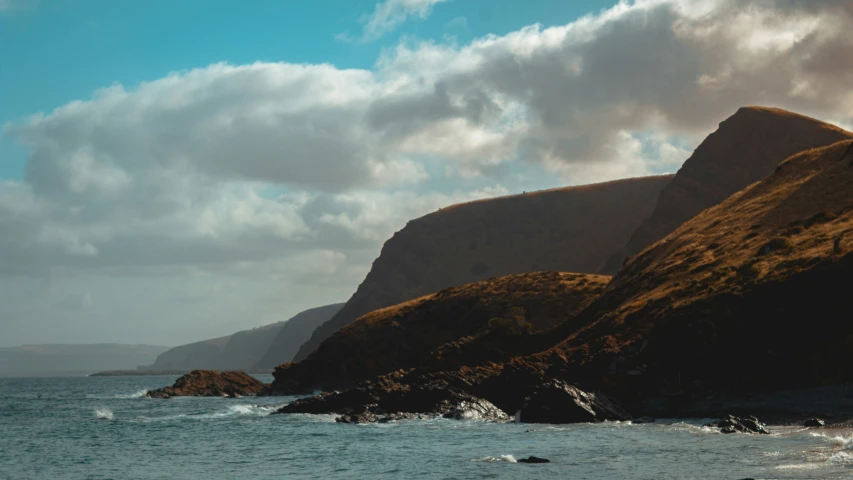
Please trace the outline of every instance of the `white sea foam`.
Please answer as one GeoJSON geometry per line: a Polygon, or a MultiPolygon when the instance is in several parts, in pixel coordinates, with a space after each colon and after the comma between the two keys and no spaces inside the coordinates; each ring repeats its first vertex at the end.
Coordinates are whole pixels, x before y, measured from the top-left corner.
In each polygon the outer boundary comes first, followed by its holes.
{"type": "Polygon", "coordinates": [[[838,464],[853,464],[853,455],[844,451],[841,451],[831,456],[828,462],[838,464]]]}
{"type": "Polygon", "coordinates": [[[238,405],[229,405],[225,411],[212,414],[213,418],[229,417],[234,416],[267,416],[275,407],[255,405],[236,404],[238,405]]]}
{"type": "Polygon", "coordinates": [[[98,408],[100,409],[95,409],[94,413],[96,418],[100,420],[114,420],[114,415],[112,411],[106,408],[98,408]]]}
{"type": "Polygon", "coordinates": [[[517,461],[513,455],[502,455],[498,457],[494,457],[490,456],[483,458],[475,460],[475,461],[490,462],[498,462],[517,463],[517,461]]]}
{"type": "Polygon", "coordinates": [[[121,394],[115,395],[115,398],[124,399],[142,398],[143,397],[147,394],[148,390],[144,389],[143,389],[130,394],[121,394]]]}
{"type": "Polygon", "coordinates": [[[847,437],[840,435],[829,435],[822,433],[810,433],[811,436],[815,437],[819,437],[839,446],[846,450],[853,450],[853,436],[847,437]]]}

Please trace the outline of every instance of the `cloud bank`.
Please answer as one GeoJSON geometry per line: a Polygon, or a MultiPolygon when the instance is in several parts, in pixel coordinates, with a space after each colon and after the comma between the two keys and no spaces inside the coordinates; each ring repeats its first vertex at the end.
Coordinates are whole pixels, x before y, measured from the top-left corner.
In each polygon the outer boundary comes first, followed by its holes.
{"type": "MultiPolygon", "coordinates": [[[[199,330],[222,333],[283,319],[301,309],[346,299],[366,272],[384,240],[408,220],[451,203],[506,193],[508,188],[547,186],[522,182],[524,178],[556,178],[566,185],[676,170],[702,136],[742,105],[761,104],[792,109],[849,126],[853,119],[853,8],[849,1],[751,0],[651,0],[621,3],[604,12],[558,27],[530,26],[503,36],[485,36],[465,45],[409,40],[385,52],[370,71],[284,63],[222,64],[181,72],[137,86],[110,85],[90,97],[3,127],[3,136],[26,145],[31,151],[23,181],[0,181],[0,317],[0,336],[10,343],[58,340],[69,336],[114,340],[132,335],[148,343],[173,343],[197,339],[199,330]]],[[[385,32],[412,15],[426,16],[436,1],[389,1],[378,5],[364,31],[385,32]]]]}

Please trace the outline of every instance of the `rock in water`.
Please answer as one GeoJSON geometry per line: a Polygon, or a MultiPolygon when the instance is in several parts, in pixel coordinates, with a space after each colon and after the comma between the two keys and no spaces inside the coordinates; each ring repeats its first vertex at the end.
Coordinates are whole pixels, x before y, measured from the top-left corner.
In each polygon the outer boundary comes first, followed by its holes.
{"type": "Polygon", "coordinates": [[[541,385],[525,400],[518,416],[519,421],[529,423],[567,424],[572,423],[598,422],[606,420],[627,420],[632,417],[614,400],[601,393],[588,393],[559,380],[555,380],[541,385]]]}
{"type": "Polygon", "coordinates": [[[266,390],[266,384],[243,372],[232,371],[226,372],[219,372],[211,370],[195,370],[181,377],[172,386],[150,391],[145,396],[151,398],[169,398],[177,396],[224,397],[234,397],[252,395],[256,395],[266,390]]]}
{"type": "Polygon", "coordinates": [[[486,400],[474,397],[456,402],[446,402],[444,408],[448,409],[443,415],[444,418],[450,418],[458,420],[481,420],[504,421],[509,419],[508,415],[490,402],[486,400]]]}
{"type": "Polygon", "coordinates": [[[346,423],[385,422],[406,419],[441,416],[461,420],[473,419],[493,421],[507,421],[509,418],[507,414],[488,401],[465,393],[447,389],[438,388],[391,389],[373,388],[359,388],[349,390],[322,393],[313,397],[298,399],[279,409],[276,413],[341,414],[337,422],[346,423]]]}
{"type": "Polygon", "coordinates": [[[756,417],[752,416],[742,418],[729,415],[718,422],[707,425],[706,426],[719,428],[721,433],[727,434],[734,433],[763,434],[770,434],[765,430],[766,425],[760,422],[756,417]]]}
{"type": "Polygon", "coordinates": [[[336,418],[335,420],[337,423],[360,424],[373,423],[377,421],[377,416],[369,412],[364,411],[366,412],[354,414],[347,414],[336,418]]]}
{"type": "Polygon", "coordinates": [[[548,459],[532,456],[527,457],[529,458],[523,459],[518,459],[517,462],[520,463],[530,463],[534,464],[543,463],[550,463],[550,460],[548,459]]]}
{"type": "Polygon", "coordinates": [[[813,418],[805,421],[803,425],[805,427],[821,427],[825,426],[825,421],[821,419],[817,418],[813,418]]]}

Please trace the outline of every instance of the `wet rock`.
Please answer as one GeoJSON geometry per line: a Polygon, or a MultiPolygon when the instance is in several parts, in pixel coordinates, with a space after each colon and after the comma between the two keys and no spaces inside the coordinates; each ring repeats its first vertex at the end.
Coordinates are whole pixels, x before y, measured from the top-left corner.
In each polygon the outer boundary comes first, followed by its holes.
{"type": "Polygon", "coordinates": [[[550,463],[550,460],[548,459],[532,456],[527,457],[529,458],[518,459],[517,462],[520,463],[541,464],[539,463],[550,463]]]}
{"type": "Polygon", "coordinates": [[[509,416],[490,402],[486,400],[474,397],[471,397],[467,399],[459,400],[455,403],[449,402],[444,406],[447,410],[443,415],[444,418],[451,418],[459,420],[478,420],[505,421],[509,420],[509,416]]]}
{"type": "Polygon", "coordinates": [[[805,421],[803,424],[804,427],[824,427],[825,425],[825,421],[821,419],[817,418],[813,418],[805,421]]]}
{"type": "Polygon", "coordinates": [[[727,434],[736,433],[761,434],[769,434],[766,430],[766,425],[762,423],[754,416],[743,417],[743,418],[731,415],[729,415],[719,421],[705,426],[719,428],[721,433],[727,434]]]}
{"type": "Polygon", "coordinates": [[[404,420],[417,420],[424,419],[433,418],[433,416],[426,414],[418,414],[410,413],[397,412],[388,414],[378,419],[378,423],[386,423],[399,421],[404,420]]]}
{"type": "Polygon", "coordinates": [[[495,421],[505,421],[510,418],[501,410],[486,400],[461,392],[445,388],[429,387],[401,388],[362,387],[350,390],[329,392],[297,400],[279,409],[276,413],[340,414],[344,416],[359,415],[366,412],[376,417],[371,421],[379,421],[378,416],[385,415],[386,421],[392,421],[400,419],[419,418],[423,416],[440,416],[457,419],[475,419],[495,421]]]}
{"type": "Polygon", "coordinates": [[[249,395],[256,395],[263,392],[267,386],[253,377],[243,372],[232,371],[220,372],[209,370],[195,370],[181,377],[170,387],[166,387],[148,392],[146,396],[150,398],[166,399],[177,396],[221,397],[238,398],[249,395]]]}
{"type": "Polygon", "coordinates": [[[337,423],[358,424],[362,424],[373,423],[377,421],[377,416],[369,412],[361,412],[363,413],[350,414],[346,414],[336,418],[335,420],[337,423]]]}
{"type": "Polygon", "coordinates": [[[540,423],[561,424],[595,422],[607,420],[627,420],[632,417],[613,399],[601,393],[588,393],[564,382],[556,380],[545,383],[536,388],[532,394],[525,399],[517,417],[519,421],[529,423],[540,423]]]}
{"type": "Polygon", "coordinates": [[[632,424],[637,424],[654,423],[656,420],[655,418],[644,416],[645,417],[641,417],[633,419],[632,420],[632,424]]]}

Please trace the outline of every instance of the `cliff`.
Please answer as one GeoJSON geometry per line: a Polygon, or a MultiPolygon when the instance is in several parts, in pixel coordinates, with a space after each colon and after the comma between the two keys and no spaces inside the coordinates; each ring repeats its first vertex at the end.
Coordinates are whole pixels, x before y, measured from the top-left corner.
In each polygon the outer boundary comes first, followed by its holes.
{"type": "Polygon", "coordinates": [[[311,309],[301,312],[286,322],[286,328],[280,329],[263,355],[254,365],[253,370],[262,371],[270,370],[281,364],[291,361],[296,354],[300,346],[308,340],[315,329],[329,320],[343,307],[343,302],[311,309]]]}
{"type": "MultiPolygon", "coordinates": [[[[853,345],[853,306],[847,297],[853,272],[853,141],[848,140],[799,152],[775,166],[769,177],[746,187],[715,206],[706,209],[628,261],[591,305],[552,328],[537,332],[523,332],[517,344],[523,347],[509,352],[502,361],[437,369],[429,364],[407,371],[395,371],[364,383],[353,393],[334,397],[341,407],[363,407],[364,399],[381,402],[403,392],[461,391],[486,400],[506,412],[514,412],[527,407],[526,399],[561,382],[616,396],[636,414],[701,416],[720,413],[721,404],[728,409],[757,394],[769,401],[749,407],[758,409],[781,404],[778,393],[784,389],[828,386],[853,381],[853,367],[847,358],[853,345]],[[538,353],[523,351],[533,345],[538,353]]],[[[785,408],[812,413],[813,401],[785,408]]],[[[784,139],[755,139],[766,151],[776,148],[769,144],[784,139]]],[[[559,412],[560,405],[544,404],[536,408],[559,412]]],[[[325,402],[321,397],[313,408],[321,411],[325,402]]]]}
{"type": "Polygon", "coordinates": [[[653,212],[632,235],[625,248],[612,257],[601,273],[613,274],[620,268],[626,256],[635,255],[649,245],[663,238],[683,223],[706,209],[718,204],[736,192],[770,175],[779,163],[794,154],[812,148],[824,146],[853,137],[852,133],[815,119],[779,109],[763,107],[743,107],[719,125],[718,130],[708,136],[679,170],[672,181],[662,191],[653,212]]]}
{"type": "MultiPolygon", "coordinates": [[[[622,399],[635,414],[703,416],[721,414],[718,404],[732,409],[754,394],[763,395],[764,403],[752,403],[752,410],[783,403],[772,392],[853,382],[853,367],[847,359],[853,343],[853,306],[847,297],[853,264],[853,140],[800,153],[782,163],[771,176],[695,217],[630,261],[588,308],[539,336],[548,337],[553,346],[535,354],[480,366],[465,366],[438,372],[423,369],[392,373],[374,380],[370,388],[377,392],[414,388],[454,388],[487,400],[509,413],[521,408],[525,398],[542,385],[559,379],[590,390],[601,389],[622,399]]],[[[785,408],[813,413],[813,401],[785,408]]]]}
{"type": "Polygon", "coordinates": [[[480,363],[493,359],[501,360],[507,355],[504,343],[514,344],[520,335],[550,328],[586,307],[603,291],[610,279],[606,276],[549,272],[540,272],[499,277],[447,289],[365,315],[346,326],[322,343],[318,349],[301,362],[286,364],[276,369],[272,388],[280,393],[309,392],[319,388],[332,389],[351,387],[361,381],[399,369],[407,369],[427,364],[455,365],[480,363]],[[476,353],[472,351],[471,345],[481,348],[476,353]]]}
{"type": "Polygon", "coordinates": [[[213,370],[243,370],[260,371],[272,369],[275,365],[290,360],[298,347],[307,339],[313,329],[329,319],[342,305],[330,305],[301,312],[289,320],[249,330],[241,331],[229,336],[220,337],[175,347],[159,355],[154,363],[145,370],[169,370],[184,371],[208,369],[213,370]]]}
{"type": "Polygon", "coordinates": [[[662,188],[672,179],[671,175],[623,180],[600,184],[541,191],[456,205],[411,221],[387,241],[364,281],[342,309],[329,321],[316,330],[295,356],[296,361],[303,360],[331,335],[364,314],[451,287],[502,275],[538,271],[564,271],[593,273],[601,270],[610,256],[627,243],[632,233],[651,212],[662,188]]]}

